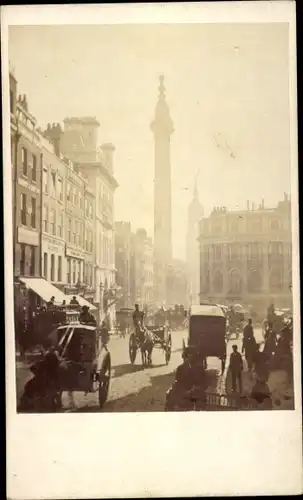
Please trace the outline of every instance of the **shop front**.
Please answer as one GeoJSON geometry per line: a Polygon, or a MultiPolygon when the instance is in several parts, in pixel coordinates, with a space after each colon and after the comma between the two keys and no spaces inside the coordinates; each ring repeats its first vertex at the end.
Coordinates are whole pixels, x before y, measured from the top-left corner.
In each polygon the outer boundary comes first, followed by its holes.
{"type": "Polygon", "coordinates": [[[66,245],[65,253],[66,257],[67,274],[67,278],[65,287],[65,291],[66,295],[82,295],[85,288],[84,278],[84,262],[85,254],[82,250],[72,246],[66,245]]]}

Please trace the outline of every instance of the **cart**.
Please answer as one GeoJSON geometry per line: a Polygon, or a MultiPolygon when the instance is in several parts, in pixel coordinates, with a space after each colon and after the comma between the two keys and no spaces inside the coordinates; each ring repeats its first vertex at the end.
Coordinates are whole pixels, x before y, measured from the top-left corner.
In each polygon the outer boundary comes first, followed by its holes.
{"type": "Polygon", "coordinates": [[[102,341],[100,333],[97,327],[89,324],[77,322],[61,326],[52,334],[52,340],[55,341],[55,348],[59,354],[61,360],[59,376],[60,400],[62,405],[62,396],[63,392],[69,392],[80,391],[86,393],[96,393],[98,397],[99,408],[102,409],[107,399],[109,389],[111,370],[111,358],[110,353],[102,341]]]}
{"type": "MultiPolygon", "coordinates": [[[[166,325],[162,327],[150,326],[146,326],[147,329],[152,332],[153,336],[153,347],[155,347],[163,350],[165,355],[165,361],[167,365],[170,360],[171,356],[172,344],[171,332],[168,326],[166,325]]],[[[140,343],[137,337],[135,332],[132,332],[129,339],[129,355],[131,363],[134,364],[136,357],[138,349],[140,349],[140,343]]]]}

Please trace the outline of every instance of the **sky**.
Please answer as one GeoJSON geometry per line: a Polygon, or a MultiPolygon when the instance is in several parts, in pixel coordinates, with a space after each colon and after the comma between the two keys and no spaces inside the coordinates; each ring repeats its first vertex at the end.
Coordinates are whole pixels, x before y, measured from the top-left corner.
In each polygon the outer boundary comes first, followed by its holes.
{"type": "Polygon", "coordinates": [[[173,253],[175,258],[185,258],[187,219],[188,206],[192,198],[194,179],[198,172],[198,187],[200,199],[207,215],[214,206],[225,206],[232,209],[246,207],[247,199],[258,205],[264,197],[266,206],[274,206],[290,188],[290,143],[288,45],[288,24],[267,24],[180,24],[68,26],[14,26],[9,28],[9,60],[15,71],[19,93],[27,94],[30,110],[43,129],[50,122],[62,122],[66,116],[96,116],[100,123],[99,144],[111,142],[115,145],[114,170],[119,186],[115,195],[115,219],[131,221],[134,230],[143,226],[153,237],[153,200],[154,154],[153,138],[150,128],[157,100],[159,75],[164,74],[167,100],[175,130],[171,140],[173,253]]]}

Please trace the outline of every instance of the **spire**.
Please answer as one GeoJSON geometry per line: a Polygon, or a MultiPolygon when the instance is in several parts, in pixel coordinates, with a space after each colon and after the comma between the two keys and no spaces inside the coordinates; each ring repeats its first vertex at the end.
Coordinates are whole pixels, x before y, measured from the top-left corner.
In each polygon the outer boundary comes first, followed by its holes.
{"type": "Polygon", "coordinates": [[[151,128],[154,133],[161,133],[159,134],[165,133],[169,135],[174,131],[173,124],[170,114],[169,108],[166,99],[166,90],[164,84],[164,75],[159,75],[159,83],[158,90],[159,92],[158,97],[158,101],[156,105],[154,121],[151,124],[151,128]]]}
{"type": "Polygon", "coordinates": [[[164,75],[160,75],[159,78],[159,88],[158,86],[159,94],[159,100],[163,99],[164,101],[165,99],[165,89],[166,91],[164,84],[164,75]]]}

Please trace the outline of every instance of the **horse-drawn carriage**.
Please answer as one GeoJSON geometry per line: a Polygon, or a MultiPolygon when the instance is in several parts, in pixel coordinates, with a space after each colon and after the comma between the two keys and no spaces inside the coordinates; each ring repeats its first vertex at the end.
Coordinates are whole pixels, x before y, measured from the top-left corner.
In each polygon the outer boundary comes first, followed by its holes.
{"type": "Polygon", "coordinates": [[[100,408],[105,404],[108,394],[111,370],[111,357],[109,351],[103,344],[98,328],[94,325],[87,323],[82,323],[78,320],[71,320],[69,316],[67,323],[56,328],[49,337],[50,348],[39,361],[32,366],[31,370],[34,376],[27,384],[20,402],[19,411],[32,411],[45,412],[58,411],[62,405],[62,396],[65,391],[71,394],[76,391],[97,394],[100,408]]]}
{"type": "MultiPolygon", "coordinates": [[[[221,361],[222,374],[224,372],[226,360],[226,317],[221,307],[217,305],[207,304],[200,305],[192,305],[189,311],[188,324],[188,346],[191,346],[202,353],[204,359],[205,367],[207,366],[207,357],[218,357],[221,361]]],[[[185,350],[185,343],[183,340],[183,347],[185,350]]]]}
{"type": "Polygon", "coordinates": [[[155,347],[163,350],[164,352],[166,365],[169,363],[171,356],[172,342],[170,330],[167,325],[161,326],[149,325],[147,326],[139,324],[135,332],[131,333],[129,340],[129,354],[132,365],[136,359],[137,351],[141,350],[142,362],[143,366],[152,364],[152,352],[155,347]]]}

